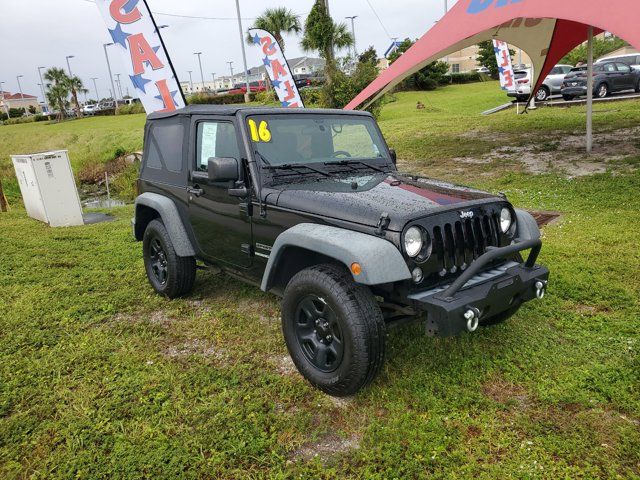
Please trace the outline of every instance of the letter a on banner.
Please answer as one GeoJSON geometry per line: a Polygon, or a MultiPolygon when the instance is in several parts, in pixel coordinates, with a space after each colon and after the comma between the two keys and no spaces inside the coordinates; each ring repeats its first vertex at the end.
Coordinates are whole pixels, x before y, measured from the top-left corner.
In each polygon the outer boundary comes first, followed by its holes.
{"type": "Polygon", "coordinates": [[[275,89],[279,99],[283,107],[292,108],[305,108],[289,66],[279,45],[272,34],[264,30],[258,29],[250,29],[249,33],[253,39],[254,46],[259,47],[263,58],[263,64],[275,89]]]}
{"type": "Polygon", "coordinates": [[[497,40],[493,40],[493,44],[500,76],[500,85],[503,90],[508,90],[515,89],[515,83],[514,72],[507,42],[497,40]]]}
{"type": "Polygon", "coordinates": [[[135,93],[141,101],[147,114],[173,111],[186,105],[183,93],[156,24],[145,0],[95,0],[102,15],[114,44],[121,54],[135,93]]]}

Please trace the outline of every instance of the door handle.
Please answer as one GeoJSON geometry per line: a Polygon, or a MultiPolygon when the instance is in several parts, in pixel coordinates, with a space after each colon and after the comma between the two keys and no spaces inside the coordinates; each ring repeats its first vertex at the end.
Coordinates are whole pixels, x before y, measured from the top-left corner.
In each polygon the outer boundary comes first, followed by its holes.
{"type": "Polygon", "coordinates": [[[198,197],[202,196],[204,194],[204,190],[198,186],[197,185],[193,187],[187,187],[187,192],[191,195],[198,197]]]}

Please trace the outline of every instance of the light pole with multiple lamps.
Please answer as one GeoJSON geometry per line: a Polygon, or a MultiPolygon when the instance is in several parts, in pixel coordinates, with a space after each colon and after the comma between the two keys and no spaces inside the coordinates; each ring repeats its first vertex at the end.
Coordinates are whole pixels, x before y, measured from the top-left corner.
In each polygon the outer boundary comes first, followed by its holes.
{"type": "Polygon", "coordinates": [[[41,84],[42,93],[43,95],[43,100],[48,114],[49,112],[49,107],[48,100],[46,94],[46,90],[47,92],[46,86],[43,80],[42,73],[42,69],[44,69],[47,67],[38,67],[38,71],[41,84]]]}
{"type": "Polygon", "coordinates": [[[249,72],[247,64],[244,30],[243,31],[242,22],[240,8],[239,0],[236,0],[236,5],[241,47],[242,51],[244,69],[245,69],[246,84],[245,103],[250,103],[250,87],[249,72]]]}
{"type": "Polygon", "coordinates": [[[107,44],[103,44],[104,51],[108,69],[109,77],[112,89],[111,88],[112,95],[112,99],[116,102],[117,102],[116,93],[110,62],[108,54],[107,47],[114,45],[114,43],[105,43],[107,44]]]}
{"type": "Polygon", "coordinates": [[[70,56],[66,56],[66,60],[68,69],[69,77],[73,77],[72,71],[71,69],[69,60],[76,57],[73,56],[75,55],[68,55],[70,56]]]}
{"type": "Polygon", "coordinates": [[[201,89],[203,93],[205,89],[205,83],[201,59],[202,52],[194,52],[194,53],[198,58],[199,67],[201,76],[201,89]]]}
{"type": "Polygon", "coordinates": [[[347,19],[351,21],[353,40],[354,40],[353,47],[353,54],[354,60],[358,54],[357,51],[356,43],[355,26],[355,19],[359,17],[357,16],[348,16],[344,18],[347,19]]]}

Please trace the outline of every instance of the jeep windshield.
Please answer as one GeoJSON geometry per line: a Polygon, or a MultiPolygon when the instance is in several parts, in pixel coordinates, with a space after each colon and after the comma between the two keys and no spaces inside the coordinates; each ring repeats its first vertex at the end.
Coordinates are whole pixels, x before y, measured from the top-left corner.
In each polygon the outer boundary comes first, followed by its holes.
{"type": "Polygon", "coordinates": [[[321,169],[345,167],[349,169],[365,169],[376,170],[389,169],[392,165],[387,148],[372,118],[361,116],[305,114],[255,115],[247,118],[247,128],[259,161],[262,162],[262,167],[279,173],[285,171],[313,173],[321,169]]]}

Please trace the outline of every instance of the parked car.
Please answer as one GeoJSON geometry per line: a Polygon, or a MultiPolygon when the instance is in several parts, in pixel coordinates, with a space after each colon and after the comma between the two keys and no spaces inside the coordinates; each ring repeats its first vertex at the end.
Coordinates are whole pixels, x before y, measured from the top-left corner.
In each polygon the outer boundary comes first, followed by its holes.
{"type": "Polygon", "coordinates": [[[618,62],[626,64],[635,69],[640,70],[640,54],[628,54],[624,55],[609,57],[604,57],[597,60],[596,63],[613,62],[618,62]]]}
{"type": "Polygon", "coordinates": [[[544,298],[550,271],[536,262],[542,246],[539,228],[530,213],[516,209],[504,196],[398,172],[395,153],[387,145],[373,116],[366,112],[336,110],[249,108],[234,106],[194,105],[172,112],[155,113],[148,116],[133,227],[134,238],[140,242],[148,282],[157,293],[171,299],[191,292],[195,282],[198,261],[215,266],[282,298],[282,329],[288,350],[298,370],[311,384],[333,396],[352,395],[371,382],[383,367],[387,327],[414,319],[423,320],[426,334],[446,337],[507,320],[527,301],[544,298]],[[530,250],[525,261],[520,254],[530,250]]]}
{"type": "Polygon", "coordinates": [[[517,102],[525,102],[529,99],[531,92],[531,81],[532,83],[531,69],[515,70],[514,73],[514,78],[515,88],[508,91],[507,96],[511,97],[515,97],[517,102]]]}
{"type": "Polygon", "coordinates": [[[113,101],[104,101],[98,105],[98,109],[101,111],[106,110],[111,110],[116,108],[116,103],[113,101]]]}
{"type": "Polygon", "coordinates": [[[543,83],[536,92],[536,101],[545,101],[552,95],[561,93],[563,81],[565,77],[574,67],[570,65],[556,65],[545,79],[543,83]]]}
{"type": "MultiPolygon", "coordinates": [[[[593,92],[595,97],[600,98],[606,98],[610,93],[628,90],[634,90],[640,93],[640,70],[632,69],[628,64],[617,62],[604,62],[593,65],[593,92]]],[[[566,76],[563,82],[562,93],[564,99],[569,101],[575,98],[587,95],[587,66],[582,66],[573,69],[566,76]]]]}
{"type": "MultiPolygon", "coordinates": [[[[262,92],[267,90],[267,85],[265,81],[258,81],[249,83],[250,91],[251,93],[255,93],[262,92]]],[[[233,95],[242,94],[246,94],[247,90],[246,84],[236,84],[232,90],[228,91],[228,94],[233,95]]]]}
{"type": "Polygon", "coordinates": [[[92,104],[90,105],[85,105],[82,110],[83,114],[86,115],[94,115],[98,110],[99,112],[98,104],[92,104]]]}
{"type": "Polygon", "coordinates": [[[483,67],[478,68],[474,71],[481,74],[490,74],[490,72],[489,68],[483,66],[483,67]]]}

